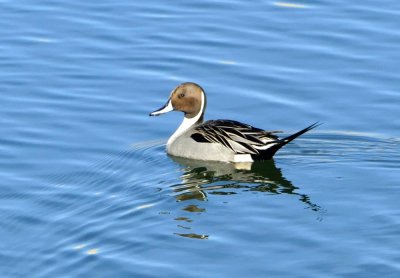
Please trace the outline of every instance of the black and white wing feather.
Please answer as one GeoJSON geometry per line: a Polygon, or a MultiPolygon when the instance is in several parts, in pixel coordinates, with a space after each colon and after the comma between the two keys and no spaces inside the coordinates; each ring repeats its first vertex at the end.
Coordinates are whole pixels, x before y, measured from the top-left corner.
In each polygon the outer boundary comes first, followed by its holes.
{"type": "Polygon", "coordinates": [[[259,154],[259,148],[264,149],[266,145],[276,143],[280,139],[274,134],[280,131],[265,131],[246,124],[230,120],[211,120],[213,121],[208,121],[196,127],[195,132],[191,137],[197,142],[210,143],[219,143],[230,149],[237,154],[259,154]]]}
{"type": "Polygon", "coordinates": [[[236,154],[250,154],[258,159],[270,159],[280,148],[306,132],[318,126],[319,124],[315,123],[306,128],[286,137],[281,139],[275,134],[282,131],[267,131],[245,124],[236,121],[228,120],[211,120],[199,125],[195,127],[195,131],[191,136],[191,138],[198,142],[205,143],[219,143],[230,149],[236,154]]]}

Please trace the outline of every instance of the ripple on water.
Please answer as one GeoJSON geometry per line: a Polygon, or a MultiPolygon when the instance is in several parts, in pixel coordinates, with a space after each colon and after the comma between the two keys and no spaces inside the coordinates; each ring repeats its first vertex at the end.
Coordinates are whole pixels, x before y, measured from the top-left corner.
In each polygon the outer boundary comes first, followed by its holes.
{"type": "Polygon", "coordinates": [[[390,275],[398,270],[399,230],[398,200],[399,138],[398,104],[399,36],[397,2],[359,1],[258,1],[250,5],[247,1],[206,1],[167,2],[123,1],[1,1],[0,88],[0,154],[1,178],[0,273],[6,277],[114,276],[141,277],[162,275],[170,277],[222,273],[226,276],[294,276],[315,277],[348,275],[362,277],[374,274],[390,275]],[[231,164],[188,161],[167,157],[163,143],[146,141],[153,138],[164,137],[176,126],[172,115],[151,123],[147,115],[162,102],[174,86],[183,81],[199,82],[209,94],[208,118],[232,118],[267,128],[292,128],[319,120],[327,124],[285,147],[273,161],[235,167],[231,164]],[[145,142],[140,145],[125,147],[131,141],[145,142]],[[348,129],[366,133],[348,133],[348,129]]]}

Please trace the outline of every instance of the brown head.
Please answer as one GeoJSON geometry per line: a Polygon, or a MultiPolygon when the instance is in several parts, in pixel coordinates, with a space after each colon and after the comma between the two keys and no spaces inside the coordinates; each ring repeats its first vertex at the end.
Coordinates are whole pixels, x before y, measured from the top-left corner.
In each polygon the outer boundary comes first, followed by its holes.
{"type": "Polygon", "coordinates": [[[186,118],[191,119],[197,117],[199,122],[203,122],[204,113],[206,106],[206,97],[203,89],[198,85],[194,83],[190,82],[186,82],[181,84],[174,89],[171,94],[166,104],[161,108],[151,113],[150,112],[150,116],[155,116],[172,111],[180,111],[184,112],[186,118]]]}

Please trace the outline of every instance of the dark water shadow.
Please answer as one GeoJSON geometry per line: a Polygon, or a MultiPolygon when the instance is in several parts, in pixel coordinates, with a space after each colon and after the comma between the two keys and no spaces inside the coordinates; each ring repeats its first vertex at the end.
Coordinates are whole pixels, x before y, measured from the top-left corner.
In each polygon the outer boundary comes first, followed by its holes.
{"type": "MultiPolygon", "coordinates": [[[[300,189],[295,186],[292,182],[285,178],[280,168],[276,167],[274,160],[242,164],[238,164],[218,162],[193,160],[170,156],[172,160],[180,165],[182,172],[181,179],[183,183],[170,186],[175,194],[176,201],[183,202],[196,200],[201,201],[207,201],[210,195],[230,195],[237,194],[241,192],[257,192],[269,195],[288,194],[297,196],[298,200],[303,203],[305,207],[317,213],[317,220],[322,221],[321,213],[324,212],[319,205],[315,204],[307,194],[296,192],[300,189]]],[[[192,204],[183,207],[183,210],[196,213],[204,213],[205,209],[192,204]]],[[[192,238],[201,239],[207,239],[208,235],[192,233],[176,233],[176,235],[192,238]]],[[[184,216],[174,219],[178,221],[185,221],[187,226],[192,220],[184,216]]],[[[182,225],[177,226],[181,228],[190,229],[190,227],[182,225]]]]}
{"type": "Polygon", "coordinates": [[[184,201],[193,199],[202,200],[207,200],[207,194],[223,195],[236,194],[238,190],[256,192],[261,192],[273,194],[289,194],[298,196],[300,201],[304,203],[306,206],[314,211],[319,211],[320,207],[312,202],[308,195],[295,192],[299,188],[293,185],[291,181],[287,180],[283,175],[280,169],[276,167],[274,160],[263,161],[250,164],[238,164],[217,162],[192,160],[170,156],[173,160],[181,165],[183,173],[181,177],[183,184],[172,186],[173,190],[178,193],[175,197],[177,201],[184,201]]]}

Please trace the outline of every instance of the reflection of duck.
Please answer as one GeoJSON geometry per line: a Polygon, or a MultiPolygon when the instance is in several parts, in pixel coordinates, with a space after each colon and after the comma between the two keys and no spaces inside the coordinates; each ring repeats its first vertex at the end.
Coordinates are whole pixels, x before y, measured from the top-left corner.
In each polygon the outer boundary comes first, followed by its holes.
{"type": "Polygon", "coordinates": [[[299,200],[306,204],[310,208],[316,212],[321,208],[317,205],[312,203],[306,194],[301,194],[296,192],[296,187],[282,175],[281,170],[276,167],[273,160],[256,162],[249,164],[241,164],[227,163],[212,161],[201,161],[170,156],[172,159],[183,167],[182,184],[172,186],[173,190],[178,193],[175,198],[179,201],[182,201],[194,199],[201,200],[207,200],[207,194],[224,195],[235,194],[238,189],[249,191],[266,192],[272,194],[290,194],[299,196],[299,200]]]}

